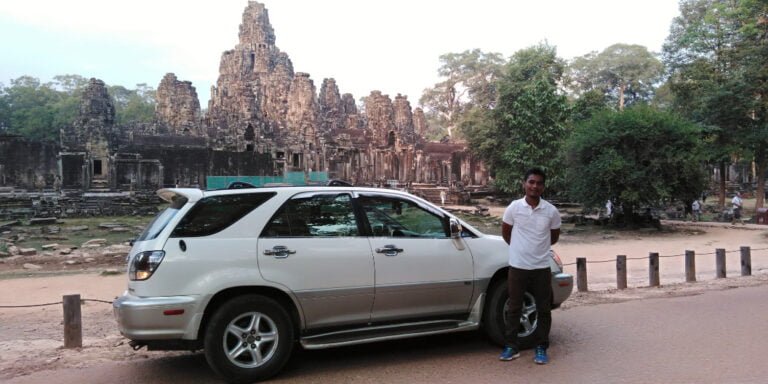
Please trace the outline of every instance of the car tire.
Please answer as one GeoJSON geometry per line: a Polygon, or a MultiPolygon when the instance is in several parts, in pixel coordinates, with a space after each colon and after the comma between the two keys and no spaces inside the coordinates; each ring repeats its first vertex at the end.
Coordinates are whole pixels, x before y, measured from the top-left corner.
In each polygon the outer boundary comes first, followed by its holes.
{"type": "Polygon", "coordinates": [[[230,383],[250,383],[266,379],[278,373],[287,362],[290,357],[294,343],[293,328],[290,317],[284,308],[275,300],[259,295],[244,295],[232,299],[223,304],[213,315],[205,331],[204,348],[206,359],[214,371],[230,383]]]}
{"type": "MultiPolygon", "coordinates": [[[[506,316],[508,297],[508,289],[507,280],[504,279],[495,283],[488,291],[488,296],[483,318],[483,330],[491,342],[499,346],[504,346],[505,342],[506,316]]],[[[536,302],[534,298],[530,293],[526,292],[523,302],[523,310],[521,314],[521,325],[518,334],[518,348],[524,349],[533,347],[534,341],[534,337],[538,324],[538,313],[536,309],[536,302]]]]}

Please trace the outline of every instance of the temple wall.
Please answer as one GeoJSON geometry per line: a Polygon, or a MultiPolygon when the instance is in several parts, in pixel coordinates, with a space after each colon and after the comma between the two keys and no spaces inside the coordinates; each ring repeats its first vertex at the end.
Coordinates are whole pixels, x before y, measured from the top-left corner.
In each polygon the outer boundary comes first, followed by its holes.
{"type": "Polygon", "coordinates": [[[46,188],[53,188],[58,172],[57,158],[59,147],[51,142],[30,141],[16,136],[0,136],[0,186],[14,187],[31,190],[46,188]]]}

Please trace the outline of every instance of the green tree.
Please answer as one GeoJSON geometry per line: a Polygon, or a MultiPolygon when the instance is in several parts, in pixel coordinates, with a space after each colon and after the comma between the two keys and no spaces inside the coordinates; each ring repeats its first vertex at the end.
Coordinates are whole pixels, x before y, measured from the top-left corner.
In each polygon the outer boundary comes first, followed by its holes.
{"type": "Polygon", "coordinates": [[[65,75],[60,75],[54,76],[53,80],[53,84],[56,89],[61,91],[69,95],[75,96],[85,88],[88,84],[88,79],[82,76],[74,74],[69,74],[65,75]]]}
{"type": "Polygon", "coordinates": [[[11,80],[10,86],[5,88],[4,96],[7,112],[7,129],[8,133],[18,134],[33,139],[56,139],[59,131],[55,126],[56,114],[55,104],[61,100],[61,94],[53,88],[51,84],[42,84],[39,79],[28,76],[24,76],[11,80]]]}
{"type": "Polygon", "coordinates": [[[156,91],[152,88],[143,83],[137,84],[136,89],[131,90],[119,85],[109,87],[108,91],[114,102],[116,115],[116,124],[124,124],[134,122],[150,122],[154,119],[155,101],[156,91]]]}
{"type": "Polygon", "coordinates": [[[768,131],[765,127],[766,73],[765,64],[768,60],[766,49],[766,2],[754,0],[683,0],[680,4],[681,15],[673,21],[670,34],[664,46],[664,60],[670,71],[670,89],[673,96],[673,106],[679,112],[707,126],[705,141],[708,145],[709,161],[718,165],[721,177],[719,181],[720,206],[724,205],[726,165],[734,158],[754,159],[757,167],[758,207],[762,206],[768,147],[768,131]]]}
{"type": "Polygon", "coordinates": [[[497,104],[487,117],[482,110],[475,110],[466,126],[468,143],[472,151],[487,163],[495,177],[495,185],[503,191],[511,192],[519,190],[521,178],[527,168],[538,165],[548,172],[548,185],[557,191],[560,149],[565,136],[569,111],[567,100],[559,86],[564,68],[564,61],[557,57],[555,48],[544,43],[517,52],[513,55],[497,85],[499,96],[497,104]]]}
{"type": "Polygon", "coordinates": [[[589,207],[601,207],[608,199],[612,199],[617,207],[622,206],[626,222],[636,222],[638,209],[657,206],[668,200],[691,201],[698,197],[705,183],[705,175],[701,165],[700,127],[673,114],[656,110],[647,106],[634,106],[622,112],[606,110],[577,125],[567,144],[568,176],[569,196],[589,207]]]}
{"type": "Polygon", "coordinates": [[[574,59],[570,64],[568,70],[567,80],[574,93],[578,95],[595,90],[600,91],[612,99],[619,110],[623,110],[624,106],[639,101],[648,101],[652,96],[656,85],[660,80],[663,73],[663,63],[643,46],[626,44],[614,44],[598,54],[594,52],[574,59]]]}
{"type": "Polygon", "coordinates": [[[7,94],[6,88],[4,84],[0,82],[0,133],[4,133],[9,130],[10,126],[10,122],[11,108],[9,97],[7,94]]]}
{"type": "Polygon", "coordinates": [[[752,152],[755,161],[757,181],[756,202],[756,207],[763,207],[764,203],[766,175],[768,168],[768,2],[755,0],[743,0],[738,2],[734,12],[739,26],[739,39],[736,48],[736,56],[739,68],[736,77],[736,82],[740,87],[740,96],[744,103],[742,111],[748,118],[744,123],[744,146],[752,152]]]}
{"type": "Polygon", "coordinates": [[[594,89],[580,95],[576,100],[572,102],[571,117],[574,123],[590,119],[593,115],[609,108],[608,105],[608,99],[605,94],[601,91],[594,89]]]}
{"type": "Polygon", "coordinates": [[[434,139],[442,137],[446,135],[451,138],[457,135],[455,128],[460,125],[461,120],[469,109],[476,107],[492,108],[497,97],[495,85],[503,67],[505,61],[500,53],[485,53],[478,49],[464,51],[460,53],[449,53],[440,56],[441,65],[438,71],[439,77],[446,79],[425,90],[418,103],[424,108],[431,127],[430,137],[434,139]]]}
{"type": "MultiPolygon", "coordinates": [[[[54,77],[53,82],[41,83],[39,79],[29,76],[23,76],[16,79],[12,79],[9,86],[0,85],[0,131],[18,135],[37,140],[45,139],[58,140],[60,129],[73,123],[77,117],[82,99],[82,92],[89,81],[80,75],[60,75],[54,77]]],[[[138,84],[133,91],[120,86],[112,86],[109,90],[116,101],[116,112],[118,116],[118,123],[137,122],[150,122],[154,119],[155,97],[155,90],[145,84],[138,84]]]]}
{"type": "Polygon", "coordinates": [[[83,76],[72,74],[66,75],[58,75],[53,77],[52,87],[60,92],[61,97],[52,106],[55,116],[53,124],[57,129],[72,124],[78,116],[81,99],[81,93],[88,84],[88,80],[83,76]]]}

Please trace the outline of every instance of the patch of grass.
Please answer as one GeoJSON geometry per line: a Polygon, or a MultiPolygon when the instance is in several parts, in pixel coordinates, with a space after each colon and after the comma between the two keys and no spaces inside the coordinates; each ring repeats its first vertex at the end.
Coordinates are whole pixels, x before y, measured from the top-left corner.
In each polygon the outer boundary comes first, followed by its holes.
{"type": "Polygon", "coordinates": [[[48,234],[46,229],[52,225],[28,225],[21,227],[16,227],[15,232],[21,233],[25,239],[22,243],[24,247],[41,249],[42,245],[56,243],[63,245],[79,246],[90,239],[99,238],[106,239],[106,244],[119,244],[127,242],[137,237],[151,220],[153,216],[109,216],[103,217],[69,218],[61,219],[54,225],[60,228],[60,232],[56,234],[48,234]],[[100,224],[116,224],[129,230],[125,232],[114,232],[109,228],[100,228],[100,224]],[[71,231],[67,228],[87,225],[88,230],[71,231]]]}
{"type": "Polygon", "coordinates": [[[460,218],[481,231],[486,234],[495,235],[501,235],[501,219],[497,217],[491,216],[482,216],[460,213],[455,214],[460,218]]]}

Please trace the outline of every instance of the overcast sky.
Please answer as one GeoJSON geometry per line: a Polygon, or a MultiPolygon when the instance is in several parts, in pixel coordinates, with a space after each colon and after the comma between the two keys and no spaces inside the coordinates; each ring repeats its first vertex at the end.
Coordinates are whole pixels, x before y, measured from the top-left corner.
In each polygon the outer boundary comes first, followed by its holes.
{"type": "MultiPolygon", "coordinates": [[[[289,55],[296,71],[309,73],[318,90],[324,78],[334,77],[342,93],[351,92],[357,100],[376,89],[393,97],[399,93],[406,95],[415,108],[423,90],[438,82],[437,71],[441,54],[478,48],[486,52],[500,52],[507,58],[516,51],[544,41],[556,46],[560,57],[569,59],[619,43],[640,44],[657,53],[669,31],[671,20],[679,14],[677,0],[407,0],[264,0],[275,32],[277,48],[289,55]]],[[[26,74],[47,81],[58,74],[74,74],[102,79],[108,84],[133,88],[140,82],[156,88],[165,73],[174,72],[180,80],[190,80],[196,88],[203,108],[207,107],[211,87],[217,80],[221,52],[234,48],[238,41],[238,28],[248,0],[1,0],[0,8],[0,82],[8,85],[11,80],[26,74]]]]}

